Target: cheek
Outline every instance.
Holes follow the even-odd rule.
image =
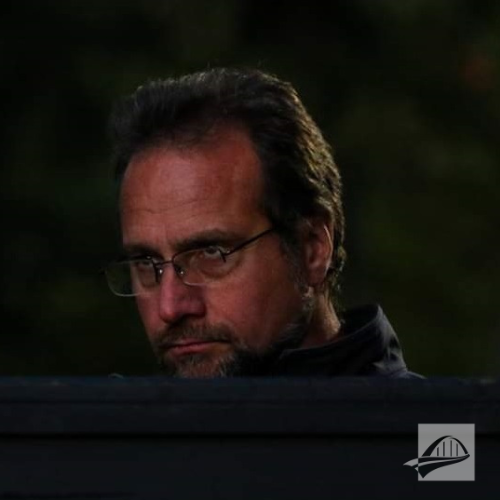
[[[136,306],[145,329],[148,336],[151,338],[152,332],[156,331],[161,328],[163,324],[158,314],[158,309],[155,298],[153,296],[149,297],[136,297]]]
[[[293,320],[300,308],[300,295],[288,271],[277,269],[272,270],[268,269],[254,276],[243,284],[235,282],[213,294],[208,304],[207,310],[210,317],[209,321],[213,323],[220,322],[224,323],[228,326],[241,338],[254,347],[263,347],[273,339],[278,337],[287,324]]]

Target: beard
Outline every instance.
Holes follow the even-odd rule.
[[[299,253],[291,247],[285,246],[282,251],[289,263],[290,278],[301,298],[300,305],[296,313],[277,336],[263,348],[256,348],[239,336],[235,331],[223,324],[211,325],[194,325],[187,322],[182,322],[172,326],[167,331],[161,332],[152,346],[162,372],[167,375],[182,378],[198,378],[240,376],[263,376],[272,374],[273,365],[284,350],[298,347],[306,336],[316,304],[316,297],[307,284]],[[187,354],[177,357],[169,355],[169,349],[177,343],[187,339],[203,342],[214,342],[214,349],[208,349],[203,352]]]
[[[302,305],[299,312],[286,326],[275,339],[263,348],[255,348],[239,337],[237,333],[225,325],[194,325],[187,323],[180,323],[171,327],[156,338],[159,338],[152,346],[161,369],[165,375],[182,378],[197,378],[243,376],[259,376],[268,375],[272,370],[272,366],[284,350],[298,347],[305,337],[315,303],[314,298],[308,295],[302,297]],[[191,353],[178,356],[170,355],[169,350],[177,343],[187,339],[197,341],[214,343],[213,347],[197,353]]]

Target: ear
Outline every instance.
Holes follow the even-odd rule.
[[[317,289],[322,285],[325,279],[332,260],[333,252],[333,225],[322,218],[315,218],[310,220],[303,228],[303,252],[305,276],[307,280],[308,285]]]

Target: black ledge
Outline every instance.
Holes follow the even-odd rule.
[[[416,433],[418,423],[474,423],[478,435],[500,435],[500,380],[480,379],[436,378],[421,380],[398,380],[360,377],[325,379],[292,378],[288,379],[260,379],[244,378],[209,380],[179,380],[162,377],[57,377],[0,377],[0,436],[119,436],[232,434],[247,435],[403,434]]]

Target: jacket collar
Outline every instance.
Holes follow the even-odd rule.
[[[384,375],[393,376],[407,371],[397,336],[379,305],[369,305],[347,311],[340,320],[342,325],[339,333],[332,342],[319,346],[304,348],[287,349],[282,352],[271,368],[271,375],[331,376],[336,375]]]

